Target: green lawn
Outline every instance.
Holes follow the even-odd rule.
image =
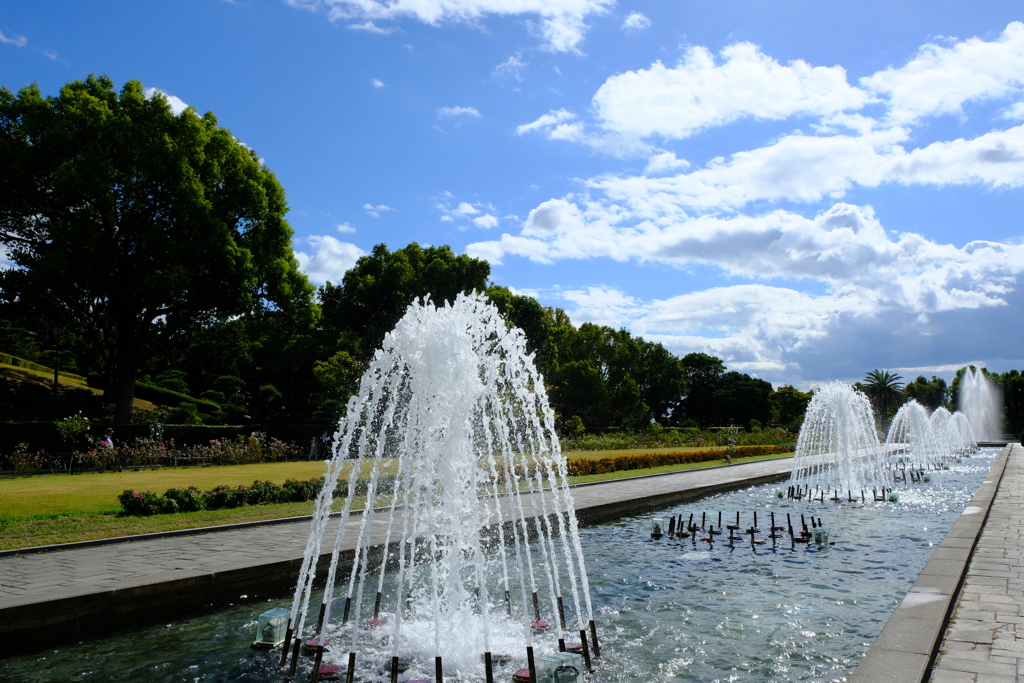
[[[121,517],[116,497],[125,489],[150,490],[160,493],[171,487],[195,486],[205,491],[218,485],[251,484],[255,478],[281,484],[287,479],[307,479],[323,475],[324,463],[315,462],[273,463],[218,467],[167,469],[151,471],[72,475],[41,475],[32,477],[0,480],[0,549],[6,549],[218,525],[305,515],[311,514],[313,502],[264,505],[225,510],[204,511],[147,517]],[[574,477],[572,483],[585,483],[723,465],[723,460]],[[569,457],[605,458],[617,455],[702,449],[667,448],[573,453]],[[733,459],[736,463],[769,459],[781,456],[758,456]],[[361,476],[369,476],[365,463]],[[343,470],[341,477],[349,477],[349,471]],[[336,500],[335,509],[340,509],[342,502]]]

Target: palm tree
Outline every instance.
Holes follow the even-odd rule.
[[[887,429],[890,408],[900,405],[904,401],[902,377],[886,370],[875,369],[867,373],[863,382],[863,390],[872,402],[876,410],[877,418],[880,422],[883,429]]]

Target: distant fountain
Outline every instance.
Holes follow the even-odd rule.
[[[937,444],[939,452],[944,459],[948,459],[960,448],[960,434],[953,421],[952,416],[946,408],[939,406],[931,415],[929,420],[932,434]]]
[[[1000,389],[979,369],[968,367],[961,377],[957,401],[959,411],[965,415],[971,426],[974,435],[982,441],[999,439],[1002,434],[1003,405]]]
[[[815,392],[808,406],[798,439],[790,483],[797,487],[819,488],[823,490],[844,492],[868,490],[887,485],[883,467],[883,454],[874,425],[874,417],[867,397],[842,382],[830,382]]]
[[[952,426],[958,435],[960,447],[960,453],[970,453],[976,451],[978,448],[977,440],[970,423],[966,416],[960,411],[956,411],[951,418]]]
[[[887,463],[900,463],[918,469],[929,469],[940,465],[943,455],[932,431],[928,411],[915,400],[911,399],[902,405],[894,418],[888,433],[885,446],[886,458]]]
[[[371,680],[412,666],[402,679],[442,675],[449,680],[484,680],[484,667],[494,661],[525,662],[535,643],[554,653],[559,638],[579,640],[586,651],[588,624],[592,648],[598,653],[591,600],[565,461],[554,431],[554,417],[521,330],[508,328],[496,309],[478,296],[460,296],[453,305],[436,308],[428,302],[413,304],[376,354],[334,437],[335,455],[325,475],[326,485],[318,499],[301,573],[291,609],[289,645],[316,634],[314,645],[334,641],[323,661],[360,671],[356,680]],[[318,616],[309,605],[335,486],[345,465],[353,465]],[[360,517],[351,512],[359,471],[368,472],[367,495]],[[355,559],[349,570],[338,564],[347,535],[356,534]],[[389,552],[370,552],[382,544]]]

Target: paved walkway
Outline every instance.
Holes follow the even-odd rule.
[[[142,609],[152,611],[160,608],[161,600],[182,609],[190,602],[212,601],[219,590],[221,598],[259,591],[271,591],[271,576],[278,587],[297,576],[309,529],[308,520],[195,535],[170,537],[42,553],[29,553],[0,557],[0,657],[5,649],[5,634],[58,628],[70,616],[79,621],[71,630],[80,633],[102,620],[124,619]],[[793,460],[787,458],[579,486],[572,490],[578,517],[588,522],[615,516],[630,510],[701,496],[711,492],[788,476]],[[383,543],[384,515],[376,515],[374,543]],[[324,538],[333,538],[339,520],[333,517]],[[356,527],[361,519],[355,516],[347,523]],[[353,544],[357,533],[345,534]]]
[[[985,526],[969,565],[960,597],[944,637],[931,677],[932,683],[994,683],[1024,681],[1024,447],[1016,444],[1011,451]]]

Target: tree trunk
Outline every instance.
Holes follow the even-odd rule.
[[[115,355],[112,384],[115,407],[114,420],[115,424],[131,424],[133,420],[133,410],[135,381],[139,363],[141,347],[143,340],[133,323],[119,326],[117,338],[117,347]]]

